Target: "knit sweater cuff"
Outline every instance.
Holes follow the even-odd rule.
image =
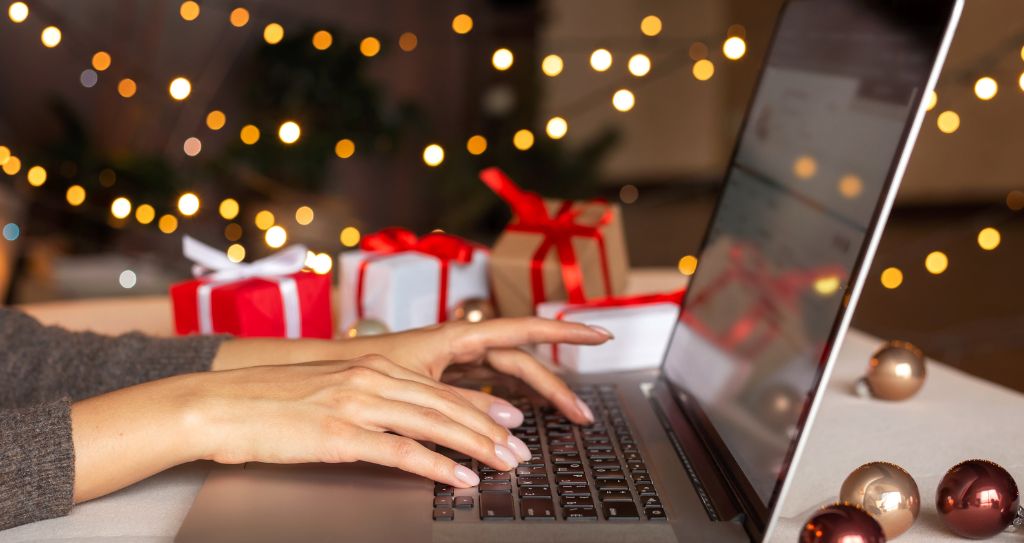
[[[0,530],[18,525],[54,517],[66,515],[72,509],[74,480],[74,454],[71,428],[70,399],[65,399],[27,408],[0,410]]]

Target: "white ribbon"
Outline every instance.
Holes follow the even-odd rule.
[[[212,290],[218,286],[250,278],[258,278],[277,283],[281,295],[285,326],[285,337],[290,338],[301,338],[301,312],[296,281],[290,275],[301,271],[304,266],[307,250],[304,245],[294,245],[262,259],[249,263],[237,263],[230,260],[225,253],[186,235],[183,239],[183,255],[193,262],[192,272],[195,277],[205,281],[197,288],[197,309],[200,333],[213,334],[212,311]]]

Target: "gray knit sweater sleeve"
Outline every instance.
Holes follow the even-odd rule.
[[[136,333],[113,337],[44,326],[21,312],[0,307],[0,530],[24,523],[67,514],[73,504],[74,458],[70,413],[70,402],[140,383],[174,375],[208,369],[224,337],[152,338]]]

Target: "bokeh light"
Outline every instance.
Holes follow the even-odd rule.
[[[137,90],[137,86],[134,80],[129,78],[125,78],[119,81],[117,88],[119,95],[125,98],[131,98],[136,94]]]
[[[520,129],[513,135],[513,144],[515,148],[521,151],[529,150],[533,145],[535,141],[534,133],[527,129]]]
[[[881,284],[888,289],[894,289],[899,287],[903,282],[903,273],[898,267],[888,267],[882,271],[880,278]]]
[[[124,219],[130,215],[132,208],[132,204],[126,197],[119,197],[112,201],[110,209],[112,215],[118,219]]]
[[[224,235],[226,239],[233,242],[237,241],[241,238],[243,234],[243,230],[241,226],[237,223],[230,223],[225,226],[224,231]]]
[[[82,86],[86,88],[92,88],[97,84],[98,80],[98,75],[96,71],[92,69],[86,69],[81,72],[79,79]]]
[[[556,140],[563,138],[566,134],[568,130],[568,126],[567,122],[564,118],[556,116],[549,119],[546,125],[546,132],[549,137]]]
[[[347,226],[340,231],[339,239],[341,244],[346,247],[354,247],[359,244],[361,237],[360,231],[355,226]]]
[[[158,229],[165,234],[170,234],[176,231],[178,226],[178,220],[174,215],[166,214],[158,220]]]
[[[481,135],[474,135],[467,139],[467,151],[472,155],[481,155],[486,151],[488,144],[487,139]]]
[[[681,257],[677,266],[680,273],[687,276],[691,276],[696,270],[698,263],[698,258],[692,255],[686,255]]]
[[[641,31],[644,35],[652,37],[658,35],[662,30],[662,21],[657,15],[648,15],[641,20],[640,27]]]
[[[208,128],[215,131],[219,130],[225,126],[226,122],[226,115],[222,111],[214,110],[208,113],[205,121]]]
[[[607,49],[599,48],[592,52],[589,60],[591,68],[599,72],[605,72],[613,65],[613,58],[611,53]]]
[[[196,194],[189,192],[180,195],[177,203],[177,207],[180,213],[186,217],[190,217],[196,214],[200,208],[200,200]]]
[[[949,263],[948,256],[941,251],[933,251],[925,257],[925,267],[928,272],[935,275],[941,274],[947,270]]]
[[[333,43],[333,37],[330,32],[323,30],[318,30],[312,37],[312,43],[315,49],[323,51],[331,47]]]
[[[151,223],[155,218],[156,213],[154,207],[148,204],[142,204],[135,210],[135,218],[140,224],[147,225]]]
[[[980,248],[984,250],[989,251],[996,249],[1001,244],[1001,233],[995,227],[985,227],[977,234],[977,242]]]
[[[335,153],[339,158],[346,159],[351,157],[355,151],[355,143],[350,139],[345,138],[338,141],[335,146]]]
[[[426,146],[422,154],[422,157],[425,164],[431,167],[437,167],[444,161],[445,155],[444,149],[438,144],[433,143]]]
[[[27,180],[30,185],[34,187],[39,187],[46,183],[48,175],[46,170],[41,166],[36,165],[29,168],[27,172]]]
[[[232,220],[236,218],[240,211],[240,206],[237,200],[233,198],[226,198],[220,202],[218,209],[219,215],[226,220]]]
[[[87,195],[85,188],[78,184],[72,185],[67,189],[65,196],[69,205],[74,206],[78,206],[84,203]]]
[[[1012,190],[1008,192],[1006,199],[1006,206],[1012,211],[1019,211],[1024,209],[1024,191],[1018,190]]]
[[[263,32],[263,37],[265,42],[271,45],[275,45],[281,42],[284,36],[284,30],[283,26],[275,22],[265,25]]]
[[[620,188],[619,195],[619,200],[626,204],[633,204],[638,200],[639,194],[638,187],[632,184],[627,184]]]
[[[293,144],[301,137],[301,128],[295,121],[286,121],[280,125],[278,132],[278,136],[281,141],[286,144]]]
[[[373,57],[380,53],[381,47],[381,43],[379,39],[370,35],[361,40],[359,47],[361,53],[367,57]]]
[[[955,111],[947,110],[939,114],[936,120],[937,126],[942,133],[951,134],[957,131],[960,126],[960,117]]]
[[[418,47],[418,38],[414,32],[403,32],[399,37],[398,44],[399,42],[399,48],[404,52],[412,52]]]
[[[998,91],[998,85],[994,78],[986,76],[978,79],[975,83],[974,88],[974,92],[977,98],[984,101],[988,101],[995,97]]]
[[[230,245],[226,251],[226,255],[229,261],[235,263],[240,263],[245,259],[246,251],[242,245],[236,243],[231,245]]]
[[[514,55],[508,48],[499,48],[492,54],[492,64],[494,68],[500,71],[508,70],[514,64]]]
[[[268,246],[275,249],[284,246],[287,241],[288,237],[287,231],[279,225],[275,225],[268,229],[265,234],[265,241]]]
[[[732,36],[725,40],[722,47],[723,55],[730,60],[738,60],[745,55],[747,47],[745,42],[740,36]]]
[[[629,112],[635,105],[635,97],[633,93],[627,89],[620,89],[613,94],[612,101],[613,107],[620,112]]]
[[[240,138],[242,142],[248,145],[252,145],[258,142],[260,138],[260,131],[256,126],[249,124],[244,126],[240,131]]]
[[[699,81],[706,81],[712,78],[715,70],[714,65],[709,59],[702,59],[697,61],[693,64],[692,71],[693,77]]]
[[[938,96],[935,90],[929,91],[926,103],[926,111],[931,111],[937,104]]]
[[[254,222],[258,229],[265,231],[272,227],[276,222],[274,214],[268,210],[261,210],[255,215]]]
[[[106,70],[112,65],[112,59],[109,53],[102,51],[98,51],[93,56],[91,60],[91,64],[94,69],[101,72]]]
[[[185,100],[191,94],[191,83],[187,78],[179,76],[173,79],[170,83],[168,88],[170,96],[175,100],[180,101]]]
[[[125,289],[131,289],[135,287],[137,283],[137,277],[136,273],[132,270],[128,269],[129,270],[123,270],[119,275],[118,281],[120,286]]]
[[[202,148],[202,143],[200,139],[194,136],[186,139],[183,144],[183,150],[186,155],[191,157],[195,157],[201,152]]]
[[[193,21],[199,17],[200,13],[200,5],[193,0],[187,0],[182,2],[179,9],[179,13],[182,19],[186,21]]]
[[[304,226],[308,225],[312,223],[315,217],[314,211],[311,207],[307,206],[301,206],[296,210],[295,215],[295,219],[298,224]]]
[[[471,16],[464,13],[460,13],[454,17],[451,24],[452,30],[456,33],[462,35],[467,34],[473,29],[473,20]]]
[[[7,159],[2,166],[3,171],[8,175],[12,176],[16,174],[20,171],[21,167],[21,161],[19,157],[12,155]]]
[[[229,17],[229,21],[231,25],[239,29],[249,23],[250,17],[249,11],[245,8],[241,7],[237,7],[230,12]]]
[[[8,223],[3,226],[2,233],[3,237],[8,241],[16,241],[19,237],[21,232],[20,228],[17,224],[13,223]]]
[[[559,55],[553,54],[549,54],[544,57],[541,64],[541,69],[544,74],[550,77],[554,77],[560,74],[564,68],[564,61]]]
[[[636,77],[641,77],[645,76],[650,72],[651,66],[650,58],[646,55],[641,53],[638,53],[631,56],[627,65],[629,72]]]
[[[26,3],[20,1],[11,3],[8,9],[8,15],[11,21],[15,23],[21,23],[25,21],[29,14],[29,9]]]
[[[41,33],[41,41],[45,47],[50,48],[58,47],[62,40],[62,34],[59,28],[55,26],[46,26]]]
[[[847,174],[841,178],[838,184],[839,191],[842,196],[848,199],[853,199],[859,196],[863,189],[863,182],[861,178],[854,174]]]
[[[801,155],[794,160],[792,167],[792,171],[797,178],[804,180],[810,179],[816,175],[818,167],[817,162],[813,157],[806,155]]]

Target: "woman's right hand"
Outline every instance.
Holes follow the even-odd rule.
[[[185,422],[192,430],[200,458],[231,464],[255,461],[272,463],[339,462],[365,461],[397,468],[460,488],[478,485],[479,477],[471,470],[417,442],[429,441],[465,454],[499,470],[509,470],[531,457],[526,445],[460,395],[438,383],[379,356],[368,356],[354,360],[309,363],[287,366],[267,366],[191,375]]]

